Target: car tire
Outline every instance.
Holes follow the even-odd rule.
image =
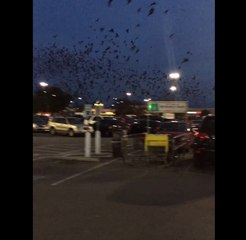
[[[54,127],[50,128],[50,133],[51,135],[55,135],[56,133],[56,131]]]
[[[73,130],[71,129],[68,130],[68,134],[70,137],[74,137],[74,135],[75,135]]]

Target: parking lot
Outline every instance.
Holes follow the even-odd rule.
[[[209,240],[214,239],[214,169],[204,169],[198,170],[193,168],[191,161],[187,160],[178,162],[171,167],[155,164],[132,167],[123,163],[121,159],[115,159],[110,155],[111,147],[111,138],[102,138],[102,156],[96,161],[81,161],[68,157],[83,154],[84,138],[80,137],[52,136],[48,134],[34,134],[33,139],[33,240],[53,239],[65,240],[86,239],[92,240],[101,239],[109,240],[118,239],[165,239],[169,240],[176,239],[184,239]]]

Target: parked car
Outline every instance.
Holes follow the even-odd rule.
[[[104,119],[112,119],[115,117],[109,116],[103,116],[91,115],[93,116],[88,116],[88,117],[84,119],[84,124],[87,125],[92,125],[96,123],[96,121]]]
[[[148,132],[152,134],[154,134],[160,131],[162,122],[157,120],[138,119],[137,119],[131,124],[131,125],[128,130],[128,134],[146,133]]]
[[[211,115],[208,115],[203,119],[200,127],[196,133],[195,133],[193,142],[192,146],[193,150],[193,162],[195,167],[200,167],[206,164],[212,163],[213,164],[215,160],[215,116]]]
[[[119,119],[106,117],[106,118],[101,119],[103,118],[97,119],[97,121],[93,124],[91,125],[95,132],[98,129],[103,137],[112,137],[113,133],[113,131],[118,130],[116,131],[120,131],[124,129],[125,129],[125,123],[122,123]]]
[[[49,118],[47,117],[34,115],[33,118],[33,132],[47,132],[49,131],[48,122]]]
[[[160,131],[157,133],[168,134],[170,140],[171,142],[174,137],[175,139],[175,146],[180,145],[179,152],[187,152],[190,150],[192,142],[193,142],[193,135],[191,131],[190,130],[190,125],[187,123],[183,121],[179,121],[173,120],[174,121],[170,121],[164,122],[162,123]],[[170,141],[170,149],[172,145]]]
[[[50,133],[53,135],[58,134],[56,133],[65,134],[71,136],[71,137],[76,135],[83,134],[88,131],[92,133],[94,131],[92,127],[88,125],[84,125],[80,119],[76,117],[55,117],[51,119],[50,119],[48,123]]]

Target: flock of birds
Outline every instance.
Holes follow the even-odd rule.
[[[89,27],[92,31],[96,31],[100,34],[95,37],[88,36],[86,39],[81,40],[71,48],[58,46],[56,42],[58,35],[53,36],[53,42],[47,47],[40,49],[34,49],[33,68],[34,79],[39,79],[42,75],[47,79],[54,79],[65,90],[75,96],[81,96],[87,104],[99,100],[108,103],[112,102],[114,97],[120,97],[125,96],[126,91],[131,91],[135,99],[142,99],[152,97],[152,99],[160,97],[164,100],[170,98],[172,94],[169,89],[170,83],[167,79],[167,74],[156,67],[151,67],[140,72],[134,68],[134,64],[138,64],[140,57],[141,49],[138,44],[140,36],[134,36],[132,39],[120,37],[131,33],[131,28],[117,30],[116,28],[99,26],[101,19],[97,18]],[[180,85],[179,98],[187,100],[199,97],[202,101],[206,101],[206,96],[200,86],[199,79],[194,75],[191,80],[180,79]],[[187,50],[185,56],[179,62],[178,69],[181,69],[183,65],[189,62],[192,52]],[[155,8],[158,2],[153,2],[148,5],[149,9],[147,16],[152,16],[155,12]],[[107,5],[113,7],[113,0],[108,0]],[[175,33],[170,33],[169,38],[171,39],[175,37]],[[127,0],[125,4],[131,4],[134,0]],[[141,27],[140,23],[136,23],[134,27]],[[170,11],[166,9],[162,12],[166,14]],[[143,8],[138,8],[137,13],[141,12]],[[125,35],[121,34],[125,31]]]

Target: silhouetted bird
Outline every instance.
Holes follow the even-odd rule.
[[[169,10],[168,9],[163,12],[163,13],[167,14]]]
[[[169,35],[169,38],[172,38],[173,37],[175,33],[173,33]]]
[[[152,6],[156,5],[156,2],[154,2],[150,4],[149,7]]]
[[[99,18],[98,18],[94,21],[97,22],[99,21]]]
[[[189,59],[188,58],[184,58],[182,62],[180,63],[182,64],[189,61]]]
[[[108,6],[111,6],[111,4],[113,0],[108,0]]]
[[[154,12],[154,8],[151,8],[149,11],[148,16],[152,15]]]
[[[114,29],[113,28],[108,31],[110,32],[114,32]]]
[[[126,32],[129,33],[129,29],[126,29]]]
[[[138,8],[137,10],[138,14],[141,10],[141,8]]]
[[[139,27],[140,27],[140,24],[137,24],[134,26]]]
[[[127,4],[131,3],[132,0],[127,0]]]

